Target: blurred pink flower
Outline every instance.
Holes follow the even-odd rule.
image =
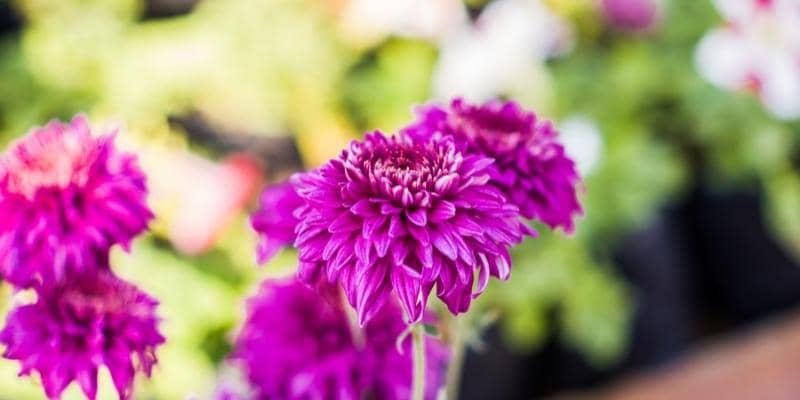
[[[229,156],[219,163],[188,153],[181,153],[162,157],[158,174],[153,174],[154,193],[172,206],[166,213],[169,240],[181,252],[187,254],[200,254],[213,247],[222,231],[227,228],[235,216],[251,201],[262,181],[261,165],[249,155],[235,154]]]
[[[652,29],[659,21],[661,17],[662,7],[661,0],[601,0],[601,6],[604,17],[610,25],[617,29],[627,31],[646,31]]]

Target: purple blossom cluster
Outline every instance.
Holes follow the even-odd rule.
[[[305,204],[298,211],[299,222],[295,243],[299,251],[299,274],[308,284],[319,281],[340,282],[349,301],[356,309],[360,325],[364,325],[379,311],[393,293],[403,307],[409,323],[420,321],[429,294],[435,287],[437,296],[445,302],[454,314],[466,311],[472,298],[483,291],[490,275],[503,279],[509,276],[511,260],[507,248],[521,241],[527,230],[518,217],[518,209],[506,202],[498,190],[488,184],[490,159],[480,155],[465,155],[457,151],[455,143],[448,139],[417,143],[404,136],[387,137],[379,132],[370,134],[361,142],[355,142],[338,158],[316,170],[296,177],[292,182]]]
[[[402,342],[402,353],[393,346],[411,324],[428,323],[430,295],[435,295],[453,315],[468,311],[472,301],[484,291],[490,278],[509,279],[512,265],[510,249],[535,232],[528,224],[530,220],[572,233],[575,217],[582,212],[578,197],[580,180],[574,163],[566,154],[551,123],[540,119],[513,102],[492,101],[477,106],[458,99],[446,106],[428,105],[420,108],[416,120],[392,136],[376,131],[349,145],[340,155],[314,170],[293,175],[287,182],[264,189],[260,206],[250,221],[261,239],[256,253],[261,263],[275,255],[280,248],[291,244],[297,249],[299,261],[297,280],[264,283],[259,294],[249,302],[247,319],[237,341],[234,357],[243,363],[250,383],[261,398],[305,399],[310,398],[410,398],[412,366],[408,339]],[[447,354],[439,340],[426,336],[425,398],[435,398],[447,361]],[[349,320],[343,301],[355,309],[354,321]]]
[[[361,329],[350,321],[336,288],[328,285],[316,291],[295,279],[264,281],[258,293],[248,301],[246,320],[237,338],[232,358],[241,364],[254,392],[253,399],[349,399],[356,400],[366,398],[397,400],[410,398],[412,377],[411,337],[407,336],[398,343],[398,339],[406,327],[401,318],[401,309],[394,303],[387,304]],[[426,360],[425,399],[434,399],[444,380],[448,352],[442,343],[429,336],[425,342]],[[237,397],[228,393],[228,398]]]
[[[550,121],[541,120],[514,102],[491,101],[477,106],[457,98],[449,106],[430,105],[420,108],[416,120],[393,136],[374,131],[360,141],[355,141],[336,158],[314,170],[294,175],[287,184],[265,189],[261,208],[253,215],[253,228],[262,236],[258,254],[262,262],[274,254],[277,246],[293,243],[299,252],[299,279],[309,284],[336,284],[341,286],[361,325],[367,324],[391,298],[401,304],[407,323],[419,322],[433,292],[453,314],[467,312],[473,299],[482,294],[491,276],[505,281],[512,271],[509,249],[536,232],[525,223],[525,219],[573,232],[575,217],[582,212],[578,197],[580,180],[573,161],[566,154]]]
[[[0,158],[0,277],[18,290],[32,289],[36,295],[35,301],[12,308],[0,333],[0,341],[5,347],[4,357],[21,363],[20,376],[38,372],[48,399],[58,399],[69,384],[75,380],[89,399],[96,398],[98,370],[105,365],[122,400],[131,398],[134,374],[138,370],[149,376],[156,359],[155,348],[166,340],[157,331],[156,301],[131,284],[115,276],[109,266],[109,251],[116,244],[127,250],[132,240],[146,229],[153,216],[146,203],[146,178],[138,166],[134,155],[119,151],[114,147],[114,133],[93,137],[86,117],[78,116],[68,123],[55,121],[34,130],[11,146]]]

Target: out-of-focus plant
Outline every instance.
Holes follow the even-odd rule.
[[[482,299],[478,307],[496,311],[503,320],[506,336],[514,347],[523,351],[531,351],[555,333],[561,336],[567,345],[586,354],[591,362],[600,368],[614,362],[625,349],[632,303],[627,288],[607,265],[600,265],[588,252],[589,247],[579,239],[563,239],[546,232],[540,239],[527,242],[515,251],[515,274],[504,289],[490,290],[486,299]]]
[[[356,125],[364,131],[381,127],[393,132],[409,119],[409,105],[424,102],[430,92],[430,76],[436,56],[436,51],[429,43],[404,39],[392,39],[367,54],[360,63],[354,65],[343,82],[343,102]]]

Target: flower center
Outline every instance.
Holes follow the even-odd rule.
[[[360,165],[361,169],[369,178],[374,190],[389,199],[399,200],[406,205],[413,203],[424,205],[428,203],[430,193],[437,191],[436,183],[440,178],[448,176],[456,172],[461,163],[462,156],[456,152],[452,143],[416,145],[396,138],[391,138],[385,142],[366,146],[363,152],[358,155],[358,160],[355,164]]]
[[[71,184],[84,184],[88,179],[88,169],[96,153],[92,147],[94,142],[90,136],[71,132],[49,131],[40,131],[29,140],[18,144],[3,158],[0,164],[7,175],[8,189],[13,192],[32,198],[39,188],[50,187],[64,188]]]

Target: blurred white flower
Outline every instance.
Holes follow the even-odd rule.
[[[466,11],[460,0],[395,0],[391,1],[369,0],[349,0],[344,4],[342,19],[345,30],[348,34],[362,40],[377,41],[388,35],[394,35],[438,40],[463,23],[468,19]]]
[[[217,388],[213,400],[238,400],[253,399],[257,396],[247,379],[246,374],[242,366],[229,360],[222,363],[217,378]]]
[[[715,85],[728,90],[747,90],[755,92],[767,110],[779,119],[792,119],[800,117],[800,0],[714,0],[715,6],[726,21],[724,25],[711,30],[698,44],[695,56],[696,65],[702,77]]]
[[[582,177],[589,176],[599,165],[602,157],[604,146],[603,139],[599,128],[593,119],[587,116],[581,115],[574,115],[566,118],[560,122],[558,126],[559,134],[559,139],[564,146],[568,155],[575,161],[578,171]]]
[[[540,0],[498,0],[489,4],[474,23],[466,23],[443,40],[439,62],[434,73],[434,89],[436,97],[443,98],[462,96],[474,101],[482,101],[505,93],[517,86],[520,76],[536,75],[545,59],[564,53],[571,49],[573,36],[570,26],[562,19],[556,15]]]

